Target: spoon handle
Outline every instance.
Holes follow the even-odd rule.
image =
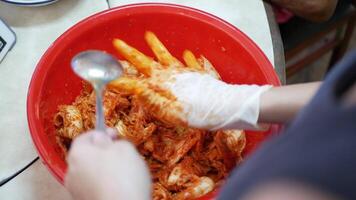
[[[101,131],[105,132],[106,130],[104,114],[103,109],[103,103],[102,99],[104,86],[103,85],[99,85],[95,87],[94,86],[96,97],[96,124],[95,129]]]

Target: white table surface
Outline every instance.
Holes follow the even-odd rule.
[[[0,181],[16,172],[36,157],[37,153],[32,143],[27,124],[26,111],[26,100],[27,90],[32,73],[40,57],[48,47],[60,34],[80,20],[94,13],[113,7],[130,3],[145,2],[140,0],[109,0],[109,6],[105,0],[61,0],[51,6],[31,8],[18,7],[0,2],[0,17],[7,22],[17,35],[17,42],[14,48],[8,54],[0,65],[0,125],[1,129],[0,136]],[[233,24],[254,40],[267,56],[272,63],[274,63],[273,46],[265,9],[261,0],[208,0],[202,1],[180,0],[159,0],[153,2],[161,2],[181,4],[197,8],[211,13]],[[0,188],[0,199],[69,199],[68,193],[49,173],[41,161],[37,162],[12,180]]]

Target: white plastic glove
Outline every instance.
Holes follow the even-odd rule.
[[[208,74],[204,74],[196,72],[186,72],[182,73],[173,74],[169,81],[163,82],[163,86],[170,90],[177,98],[177,99],[183,106],[183,112],[189,126],[211,130],[224,129],[250,129],[254,130],[263,128],[257,124],[260,107],[260,100],[261,94],[273,87],[269,85],[260,86],[256,85],[232,85],[219,80]]]
[[[260,101],[261,95],[272,87],[271,85],[257,86],[259,85],[237,85],[229,84],[217,79],[219,78],[213,75],[217,73],[207,73],[208,69],[202,72],[193,71],[185,68],[173,69],[157,70],[151,73],[150,77],[138,78],[127,77],[118,79],[111,83],[110,87],[128,91],[137,94],[151,114],[160,119],[168,123],[186,125],[193,127],[210,130],[225,129],[246,129],[253,130],[266,128],[258,124],[258,120],[260,108]]]
[[[107,134],[95,131],[92,131],[81,135],[73,141],[68,157],[68,170],[65,180],[65,184],[75,200],[85,200],[89,199],[94,200],[119,199],[146,200],[151,199],[151,178],[147,167],[135,148],[132,144],[124,140],[112,141]]]

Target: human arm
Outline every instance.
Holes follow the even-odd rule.
[[[208,127],[208,129],[253,129],[259,127],[258,123],[264,124],[273,123],[286,123],[291,121],[297,114],[312,98],[320,86],[321,82],[308,83],[273,87],[269,85],[264,85],[260,86],[254,85],[249,85],[227,84],[221,81],[215,80],[207,76],[205,77],[195,74],[191,74],[177,79],[177,85],[172,87],[171,89],[181,102],[185,102],[190,105],[185,109],[192,111],[188,118],[190,125],[202,128]],[[195,81],[194,86],[191,84]]]
[[[310,100],[314,95],[320,86],[321,82],[311,82],[313,83],[296,84],[277,87],[272,88],[261,95],[260,108],[259,116],[258,121],[261,123],[282,123],[287,122],[292,120],[295,116]]]
[[[171,121],[171,116],[177,116],[182,121],[190,126],[200,128],[213,130],[220,129],[259,129],[258,123],[285,123],[291,121],[294,117],[309,101],[319,87],[320,82],[283,86],[261,85],[227,84],[208,75],[192,72],[187,72],[173,75],[172,81],[158,83],[175,96],[175,101],[168,104],[171,106],[176,104],[179,114],[171,113],[173,109],[166,106],[160,106],[159,111],[163,119],[169,122],[176,123],[175,118]],[[146,99],[149,107],[157,102],[153,100]]]
[[[305,19],[317,22],[325,21],[329,19],[332,15],[333,14],[337,4],[338,0],[284,0],[267,0],[270,2],[274,4],[287,9],[296,15]]]
[[[282,111],[290,112],[287,119],[283,117],[275,118],[271,117],[278,108],[279,104],[268,103],[268,99],[277,100],[280,93],[288,91],[296,87],[284,89],[271,89],[273,85],[232,84],[228,84],[222,81],[219,75],[211,64],[205,58],[201,58],[200,62],[195,58],[193,54],[186,51],[182,54],[186,64],[185,65],[172,56],[154,34],[150,32],[146,32],[145,37],[151,48],[157,57],[157,61],[143,54],[123,41],[119,39],[114,40],[114,45],[120,54],[124,56],[136,73],[136,75],[132,75],[120,78],[110,83],[109,87],[114,90],[123,91],[130,93],[134,93],[145,107],[154,117],[164,122],[176,125],[189,126],[197,128],[212,130],[225,129],[260,129],[259,122],[285,122],[291,119],[304,103],[300,102],[294,110],[287,105],[284,106],[285,109],[278,110],[277,114],[283,116]],[[265,93],[277,94],[277,98],[271,98],[271,95],[265,95],[267,100],[263,100],[261,119],[259,121],[261,95]],[[279,101],[279,103],[291,103],[289,99],[284,102]],[[305,102],[309,99],[305,97]]]

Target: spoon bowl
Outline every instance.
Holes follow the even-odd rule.
[[[71,65],[74,72],[79,76],[85,80],[93,84],[96,83],[103,83],[105,84],[121,76],[123,72],[123,69],[120,63],[112,56],[104,52],[96,50],[87,50],[89,51],[84,51],[76,55],[72,60]]]

